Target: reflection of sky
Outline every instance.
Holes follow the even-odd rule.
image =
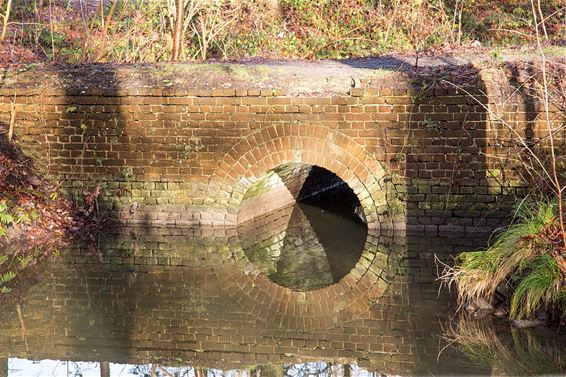
[[[101,377],[99,362],[81,362],[50,360],[33,361],[15,358],[10,358],[8,365],[9,372],[7,377]],[[110,377],[140,377],[151,376],[151,365],[142,365],[118,364],[110,363]],[[177,376],[195,377],[192,368],[184,367],[160,367],[172,375]],[[168,376],[162,370],[158,369],[154,372],[157,377]]]
[[[308,362],[308,363],[288,365],[285,365],[285,376],[290,377],[344,377],[344,372],[343,365],[335,365],[323,362]],[[369,372],[350,363],[350,377],[372,377],[381,376],[381,373]]]
[[[8,365],[8,377],[100,377],[100,367],[98,362],[81,362],[50,360],[34,361],[16,358],[10,358]],[[328,364],[323,362],[310,362],[308,363],[288,365],[283,366],[285,376],[292,377],[331,377],[344,377],[344,366]],[[152,373],[152,364],[139,365],[110,363],[110,377],[150,377]],[[154,376],[158,377],[171,376],[196,377],[193,367],[175,367],[155,366],[154,371]],[[224,371],[216,369],[207,369],[206,377],[250,377],[250,370],[230,370]],[[379,376],[379,373],[371,372],[351,364],[350,375],[354,377],[362,377]]]

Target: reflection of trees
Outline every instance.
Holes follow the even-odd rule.
[[[350,364],[343,364],[343,365],[321,362],[310,362],[308,363],[287,365],[283,367],[284,375],[290,377],[304,376],[315,377],[351,377],[353,369]],[[370,375],[367,371],[358,370],[359,373],[354,373],[357,375]]]
[[[293,377],[298,376],[314,376],[312,377],[321,376],[329,376],[332,365],[327,363],[319,362],[314,362],[310,363],[298,364],[287,366],[285,368],[285,376]]]
[[[163,366],[159,364],[146,364],[142,365],[136,365],[129,369],[129,374],[138,377],[202,377],[206,376],[206,373],[202,374],[202,368],[195,368],[186,366],[182,367],[169,367]],[[198,374],[200,370],[201,374]]]
[[[239,377],[245,376],[254,377],[337,377],[364,376],[370,376],[369,372],[354,365],[346,364],[341,365],[337,364],[321,362],[309,362],[305,363],[284,365],[285,364],[265,364],[234,370],[225,370],[209,368],[184,366],[177,367],[173,367],[156,364],[150,364],[130,365],[128,372],[128,376],[145,377]],[[102,373],[103,364],[108,362],[101,362],[101,377]]]
[[[460,350],[474,363],[484,366],[491,366],[494,375],[547,375],[566,370],[566,344],[564,336],[551,332],[547,329],[538,329],[536,334],[528,329],[518,329],[510,327],[508,331],[502,331],[489,322],[475,319],[468,319],[463,316],[455,327],[451,327],[445,331],[444,336],[450,345]],[[544,336],[543,331],[549,331],[548,336]]]
[[[8,377],[8,359],[6,358],[0,358],[0,377]]]

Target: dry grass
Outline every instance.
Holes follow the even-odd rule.
[[[482,301],[492,302],[498,287],[506,287],[514,291],[510,299],[511,307],[510,318],[526,318],[532,316],[538,308],[557,310],[562,317],[566,311],[566,288],[564,284],[566,277],[566,270],[559,262],[564,252],[560,232],[555,231],[558,227],[558,216],[556,203],[552,201],[537,201],[523,204],[517,213],[517,222],[498,235],[494,243],[485,250],[465,252],[458,256],[454,267],[444,265],[444,270],[440,278],[443,285],[450,286],[455,285],[458,293],[458,300],[460,307],[467,303],[474,303]]]
[[[462,317],[456,326],[448,328],[444,333],[444,338],[450,346],[456,347],[474,362],[483,365],[491,366],[494,375],[507,375],[511,376],[530,375],[552,375],[558,372],[566,370],[566,360],[564,346],[559,340],[532,336],[530,332],[522,330],[510,329],[510,333],[498,331],[497,334],[492,324],[482,321],[472,320]]]

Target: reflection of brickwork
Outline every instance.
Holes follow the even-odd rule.
[[[461,89],[435,87],[439,82],[391,73],[379,79],[352,80],[359,86],[348,91],[290,94],[285,81],[278,89],[248,88],[241,81],[231,89],[207,88],[198,72],[179,66],[129,69],[101,66],[62,70],[48,68],[22,74],[7,72],[8,82],[0,90],[0,118],[9,119],[10,101],[15,101],[16,134],[22,147],[57,178],[63,178],[69,194],[78,196],[84,186],[102,185],[104,197],[100,205],[113,206],[124,221],[183,225],[201,223],[233,224],[247,189],[267,171],[285,163],[298,162],[319,166],[335,173],[351,187],[359,198],[371,228],[391,216],[414,229],[431,232],[495,227],[503,222],[517,193],[517,175],[510,169],[524,149],[510,137],[511,133],[493,117],[488,116],[483,104],[500,115],[533,144],[543,136],[539,106],[534,99],[508,85],[503,71],[460,67],[455,75],[448,69],[441,75],[448,81],[466,77],[474,77],[476,82],[465,90],[477,96],[478,103]],[[200,87],[172,86],[159,78],[176,71],[188,82],[199,82]],[[54,89],[48,86],[60,76],[66,76],[67,83]],[[558,124],[562,119],[553,112],[552,117]],[[129,76],[136,77],[131,86]]]
[[[385,286],[384,295],[361,289],[368,281],[364,276],[350,276],[345,290],[339,285],[305,294],[280,289],[254,272],[238,248],[238,241],[221,233],[210,232],[198,235],[171,230],[169,235],[135,232],[133,237],[109,237],[99,246],[103,256],[84,257],[87,249],[65,252],[61,263],[48,266],[41,273],[44,280],[24,295],[22,306],[29,352],[21,337],[20,324],[14,309],[7,309],[0,332],[0,357],[50,358],[80,360],[104,360],[137,363],[164,360],[170,362],[230,368],[266,363],[286,363],[322,359],[335,362],[354,362],[373,370],[402,374],[431,373],[422,365],[426,361],[435,373],[462,373],[465,369],[457,355],[448,349],[437,365],[439,318],[445,318],[452,298],[437,299],[437,288],[434,283],[435,269],[431,254],[454,251],[447,241],[439,248],[437,239],[389,239],[390,249],[404,261],[399,267],[382,276],[390,282]],[[376,258],[374,264],[382,263]]]

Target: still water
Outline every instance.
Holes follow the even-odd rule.
[[[438,292],[436,257],[446,261],[456,252],[481,246],[486,240],[479,238],[420,236],[377,233],[366,228],[363,222],[304,204],[286,208],[237,229],[216,229],[134,228],[116,229],[95,240],[80,243],[62,251],[55,263],[46,263],[18,299],[4,306],[0,328],[0,376],[359,376],[402,375],[505,375],[560,374],[566,371],[566,337],[550,329],[526,330],[511,329],[505,320],[471,318],[455,315],[454,298],[447,292]]]

